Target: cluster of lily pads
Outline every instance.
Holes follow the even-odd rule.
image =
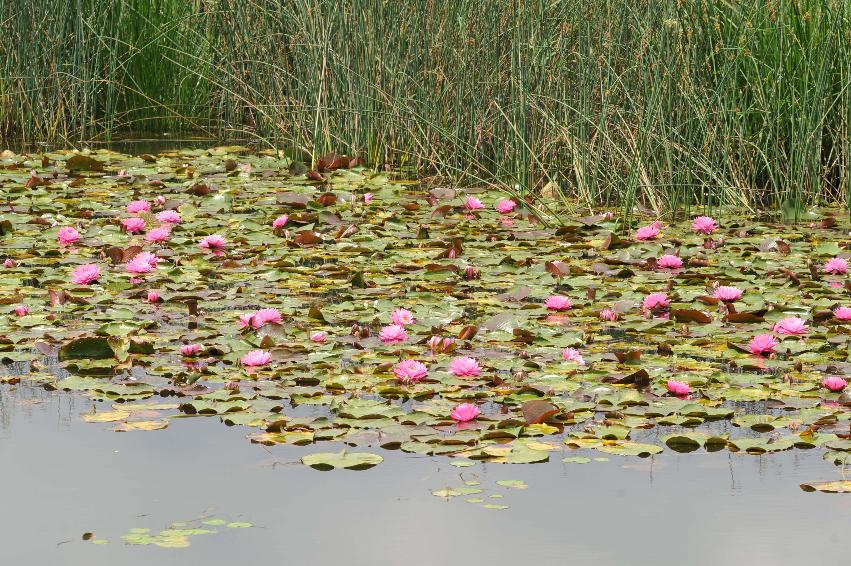
[[[252,442],[307,445],[325,441],[503,463],[543,462],[554,452],[583,448],[611,454],[645,456],[666,450],[727,450],[754,454],[816,447],[837,464],[848,461],[851,399],[846,388],[851,346],[851,281],[848,277],[847,218],[824,209],[800,225],[771,224],[749,216],[702,217],[669,225],[659,221],[637,227],[609,212],[543,217],[529,204],[486,190],[427,187],[370,170],[344,156],[327,156],[311,169],[281,152],[230,147],[130,156],[106,151],[0,155],[2,302],[5,307],[0,346],[6,382],[25,381],[82,393],[113,406],[84,416],[85,420],[114,423],[118,431],[161,429],[176,418],[207,416],[248,428]],[[381,460],[345,451],[311,463],[315,468],[368,467]]]

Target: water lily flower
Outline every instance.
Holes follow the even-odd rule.
[[[563,311],[571,309],[573,305],[571,299],[565,296],[555,295],[547,298],[545,302],[545,307],[549,310]]]
[[[480,272],[471,265],[465,267],[464,278],[466,280],[474,280],[480,278]]]
[[[500,199],[496,204],[495,208],[499,213],[506,214],[512,212],[516,206],[516,202],[510,199]]]
[[[740,299],[743,293],[742,290],[734,286],[718,286],[714,292],[713,297],[726,302],[732,302]]]
[[[18,317],[22,317],[28,314],[29,312],[29,308],[25,305],[19,305],[14,308],[14,311]]]
[[[127,212],[131,214],[137,214],[141,212],[150,212],[151,208],[150,203],[146,200],[140,200],[131,202],[127,206]]]
[[[396,325],[402,326],[406,326],[414,323],[415,321],[414,317],[412,312],[403,308],[399,308],[394,310],[391,314],[391,318],[392,322]]]
[[[156,303],[160,301],[160,294],[155,290],[150,290],[147,294],[147,301],[150,303]]]
[[[772,327],[772,331],[786,335],[802,335],[808,333],[808,327],[804,320],[798,317],[788,317],[776,322]]]
[[[159,260],[155,255],[148,252],[140,252],[129,261],[126,265],[126,270],[132,274],[142,274],[150,272],[152,269],[156,268]]]
[[[275,308],[266,308],[257,311],[252,318],[251,324],[253,328],[258,329],[268,324],[282,324],[282,316],[279,310]]]
[[[159,206],[160,206],[166,203],[166,198],[162,195],[158,195],[154,200],[155,204]]]
[[[600,311],[599,316],[600,320],[605,321],[613,322],[618,320],[619,314],[615,311],[609,308],[607,308]]]
[[[675,255],[669,254],[665,254],[660,257],[657,261],[657,266],[662,268],[671,269],[680,269],[683,265],[682,259]]]
[[[476,359],[468,356],[464,356],[453,359],[449,366],[449,372],[458,377],[475,377],[480,375],[481,369]]]
[[[4,262],[4,267],[8,268],[12,268],[16,266],[16,265],[15,261],[10,258],[6,258]]]
[[[156,215],[157,220],[164,223],[173,224],[177,224],[181,222],[181,217],[179,213],[175,210],[164,210]]]
[[[668,307],[670,303],[670,300],[664,292],[654,292],[656,293],[651,293],[646,296],[643,301],[643,305],[644,309],[651,312],[663,309]]]
[[[646,240],[655,239],[659,235],[661,226],[661,221],[657,221],[649,225],[639,228],[636,232],[635,236],[636,240],[644,241]]]
[[[241,363],[247,367],[259,367],[268,364],[271,360],[271,355],[269,352],[261,350],[256,350],[248,353],[241,358]]]
[[[144,219],[139,217],[133,217],[125,219],[121,220],[121,223],[127,233],[135,233],[140,232],[144,229],[146,224]]]
[[[843,321],[851,321],[851,307],[840,306],[833,310],[834,317],[838,320]]]
[[[318,331],[310,334],[310,340],[316,343],[324,343],[327,338],[327,333],[323,331]]]
[[[226,241],[224,237],[220,235],[210,235],[205,237],[200,241],[199,246],[204,249],[208,249],[215,254],[221,254],[226,244]]]
[[[571,361],[576,363],[580,365],[585,365],[585,362],[579,351],[574,348],[567,347],[562,352],[562,356],[565,361]]]
[[[394,372],[398,380],[404,382],[417,382],[426,377],[428,373],[428,369],[426,365],[416,360],[408,359],[395,364]]]
[[[279,216],[273,221],[272,225],[274,229],[282,228],[287,224],[288,220],[288,215],[284,214],[284,215]]]
[[[692,224],[692,228],[695,232],[705,234],[709,234],[716,230],[718,226],[716,222],[712,217],[705,216],[701,216],[694,219]]]
[[[201,353],[203,347],[199,344],[185,344],[180,347],[180,351],[183,356],[190,357],[196,356]]]
[[[463,403],[456,406],[450,413],[451,418],[459,422],[468,422],[474,420],[480,413],[479,407],[474,404],[468,403]]]
[[[453,349],[454,343],[454,339],[450,337],[442,338],[436,335],[430,337],[427,343],[430,349],[433,354],[441,353],[445,353]]]
[[[824,387],[833,392],[839,392],[843,390],[847,385],[847,381],[841,377],[835,376],[826,377],[821,383]]]
[[[481,200],[473,196],[467,196],[466,200],[464,205],[467,210],[472,211],[481,209],[485,208]]]
[[[666,386],[668,391],[673,394],[678,396],[682,396],[687,395],[691,392],[690,387],[687,383],[681,381],[675,380],[668,380]]]
[[[245,328],[251,325],[253,319],[254,313],[246,313],[239,316],[239,328]]]
[[[388,325],[381,329],[379,336],[383,343],[388,344],[405,342],[408,337],[404,327],[399,325]]]
[[[87,285],[96,281],[101,276],[101,271],[98,265],[89,263],[91,264],[84,264],[77,267],[72,274],[71,280],[73,284],[82,285]]]
[[[76,242],[80,239],[80,234],[75,228],[71,227],[61,227],[58,232],[58,238],[59,244],[64,246],[72,244]]]
[[[374,195],[370,192],[368,192],[363,195],[364,202],[367,204],[371,203],[374,197]]]
[[[827,273],[834,274],[843,274],[847,273],[848,269],[848,262],[846,259],[839,257],[835,257],[826,261],[823,267],[823,271]]]
[[[761,355],[771,353],[773,353],[773,350],[779,343],[773,335],[765,333],[753,337],[749,343],[749,349],[754,354]]]
[[[167,240],[170,236],[171,230],[167,227],[163,226],[152,229],[148,231],[145,237],[146,240],[153,243],[161,243]]]

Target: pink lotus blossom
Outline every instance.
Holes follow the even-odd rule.
[[[714,292],[713,297],[726,302],[732,302],[740,299],[743,293],[742,290],[734,286],[718,286]]]
[[[485,208],[481,200],[473,196],[467,196],[464,204],[465,208],[471,211],[477,210]]]
[[[379,334],[380,339],[386,344],[405,342],[408,337],[404,327],[399,325],[389,325],[382,328]]]
[[[245,328],[251,325],[254,313],[246,313],[239,316],[239,324],[238,322],[240,328]]]
[[[639,228],[636,232],[635,236],[636,240],[644,241],[645,240],[655,239],[659,235],[661,226],[661,221],[657,221],[649,225]]]
[[[160,294],[155,290],[150,290],[147,294],[147,301],[150,303],[156,303],[160,301]]]
[[[15,261],[10,258],[6,258],[4,262],[4,267],[9,268],[17,267]]]
[[[132,218],[123,219],[121,223],[125,230],[129,233],[135,233],[139,232],[143,230],[146,224],[144,219],[139,217],[130,217]]]
[[[604,220],[612,220],[614,217],[614,212],[610,211],[606,211],[602,213],[602,216]]]
[[[179,213],[175,210],[164,210],[156,215],[157,221],[170,224],[177,224],[181,222],[181,217]]]
[[[248,353],[241,358],[241,363],[247,367],[257,367],[267,365],[271,360],[271,355],[269,352],[261,350],[256,350]]]
[[[288,220],[288,215],[284,214],[284,215],[279,216],[273,221],[272,225],[274,229],[282,228],[287,224]]]
[[[749,341],[749,349],[754,354],[760,355],[773,353],[773,350],[779,343],[773,335],[766,333],[764,334],[756,335]]]
[[[851,308],[842,306],[833,310],[834,317],[838,320],[843,321],[851,321]]]
[[[455,344],[454,339],[450,337],[442,338],[439,336],[431,336],[427,342],[430,349],[433,354],[442,353],[446,353],[454,349]]]
[[[199,344],[185,344],[180,347],[180,351],[183,356],[191,357],[200,354],[202,350],[202,346]]]
[[[170,236],[171,231],[170,228],[164,226],[152,229],[148,231],[145,237],[146,240],[153,243],[161,243],[167,240]]]
[[[268,324],[281,324],[282,320],[282,316],[279,310],[275,308],[266,308],[257,311],[252,317],[251,324],[253,328],[258,329]]]
[[[800,335],[808,333],[808,327],[803,319],[796,317],[788,317],[774,323],[772,330],[780,334],[789,335]]]
[[[217,254],[222,252],[226,244],[226,241],[224,237],[220,235],[210,235],[205,237],[200,241],[199,246],[204,249],[208,249],[214,253]]]
[[[832,392],[839,392],[843,390],[847,385],[847,381],[841,377],[835,376],[829,376],[824,379],[821,383],[823,386]]]
[[[848,269],[848,262],[846,259],[839,257],[834,257],[825,262],[823,269],[824,272],[832,274],[843,274],[847,273]]]
[[[465,267],[464,278],[466,280],[474,280],[480,278],[480,272],[471,265]]]
[[[372,193],[368,192],[363,195],[364,202],[367,204],[371,203],[374,197]]]
[[[506,214],[512,212],[516,206],[516,204],[513,200],[509,199],[500,199],[496,204],[495,208],[499,213]]]
[[[562,356],[565,361],[571,361],[576,363],[580,365],[585,365],[585,362],[579,351],[574,348],[567,347],[562,352]]]
[[[691,392],[690,387],[687,383],[681,381],[673,380],[668,380],[666,386],[668,391],[673,394],[678,396],[682,396],[687,395]]]
[[[480,413],[479,407],[474,404],[468,403],[463,403],[456,406],[450,413],[451,418],[459,422],[468,422],[474,420]]]
[[[126,270],[132,274],[142,274],[150,272],[152,269],[156,268],[159,259],[149,252],[140,252],[126,264]]]
[[[476,359],[468,356],[464,356],[453,359],[449,366],[449,372],[458,377],[475,377],[480,375],[481,369]]]
[[[127,206],[127,212],[131,214],[137,214],[141,212],[150,212],[151,208],[150,203],[146,200],[140,200],[131,202]]]
[[[677,255],[667,254],[660,257],[657,261],[657,266],[662,268],[673,269],[680,269],[683,265],[683,261]]]
[[[562,311],[571,309],[573,305],[571,299],[565,296],[555,295],[547,298],[545,302],[545,307],[549,310]]]
[[[707,216],[701,216],[694,219],[692,224],[692,228],[695,232],[705,234],[710,234],[718,228],[716,221],[712,218]]]
[[[324,343],[327,338],[327,333],[323,331],[318,331],[310,334],[310,340],[316,343]]]
[[[101,276],[101,271],[98,265],[94,264],[84,264],[77,267],[72,274],[71,280],[73,284],[82,285],[87,285],[96,281]]]
[[[60,245],[68,245],[72,244],[76,242],[80,239],[80,234],[75,228],[71,227],[61,227],[58,232],[58,240]]]
[[[607,308],[600,311],[599,316],[600,320],[605,321],[613,322],[619,320],[619,314],[615,311],[609,308]]]
[[[516,224],[513,218],[506,216],[501,216],[499,219],[501,224],[506,227],[512,227]]]
[[[844,287],[844,285],[842,281],[833,281],[833,280],[828,282],[828,286],[831,288],[840,288]]]
[[[159,206],[165,204],[166,200],[165,196],[159,195],[154,199],[155,204]]]
[[[428,369],[426,365],[416,360],[407,359],[397,363],[394,368],[394,372],[398,380],[405,382],[417,382],[426,377],[428,373]]]
[[[643,306],[646,311],[653,311],[663,309],[669,306],[670,300],[664,292],[656,292],[647,295],[643,301]]]
[[[415,320],[412,312],[403,308],[399,308],[392,311],[391,315],[391,319],[394,324],[401,326],[405,326],[413,324]]]
[[[18,317],[22,317],[28,314],[29,312],[29,308],[25,305],[19,305],[14,308],[14,311]]]

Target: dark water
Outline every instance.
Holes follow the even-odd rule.
[[[561,464],[562,454],[553,453],[549,465],[481,465],[457,470],[444,458],[419,457],[376,449],[387,461],[372,470],[319,472],[294,463],[305,453],[328,450],[329,445],[301,447],[251,445],[245,438],[248,428],[222,426],[203,418],[173,419],[167,431],[112,433],[109,424],[82,423],[79,414],[90,409],[91,402],[69,394],[2,385],[0,389],[0,541],[0,565],[228,565],[241,564],[326,565],[549,564],[712,565],[719,564],[810,565],[847,563],[850,548],[851,497],[800,491],[800,481],[839,478],[841,469],[823,461],[818,451],[795,451],[760,457],[727,453],[664,454],[648,459],[610,457],[608,462]],[[219,529],[219,534],[192,537],[190,548],[170,549],[125,545],[119,537],[135,527],[165,528],[171,523],[205,516],[254,523],[252,529]],[[478,479],[487,493],[504,493],[504,498],[492,502],[511,506],[506,510],[489,510],[456,498],[448,502],[429,493],[436,488],[461,485],[462,479]],[[527,490],[500,489],[493,482],[505,479],[525,480]],[[87,530],[111,542],[99,547],[80,539]]]

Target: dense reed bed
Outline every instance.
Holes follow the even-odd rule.
[[[0,23],[0,126],[7,143],[42,140],[67,143],[106,138],[124,130],[203,129],[221,138],[248,138],[275,145],[293,144],[315,155],[329,150],[362,154],[371,165],[404,164],[462,183],[489,183],[539,199],[540,206],[619,207],[630,213],[638,204],[658,212],[771,207],[794,219],[810,204],[848,201],[849,125],[851,121],[851,9],[844,0],[411,0],[403,2],[380,0],[83,0],[60,2],[12,0]]]

